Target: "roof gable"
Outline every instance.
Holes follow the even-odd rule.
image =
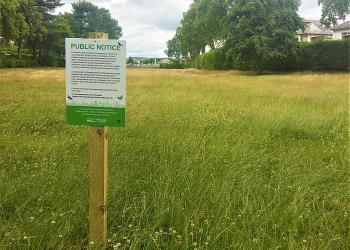
[[[334,27],[333,30],[338,30],[350,28],[350,21],[347,21],[343,23]]]
[[[332,35],[332,31],[328,29],[323,25],[321,23],[319,20],[306,20],[305,23],[305,30],[303,31],[298,31],[299,34],[303,34],[320,35]]]

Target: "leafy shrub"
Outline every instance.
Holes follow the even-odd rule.
[[[178,63],[171,63],[169,64],[160,64],[160,68],[165,69],[184,69],[184,64]]]
[[[338,41],[321,41],[309,43],[302,43],[300,46],[300,51],[299,55],[295,64],[297,69],[314,70],[316,71],[335,70],[343,71],[350,70],[350,40],[340,40]]]
[[[350,40],[342,40],[338,41],[320,41],[308,43],[300,43],[297,50],[297,53],[291,57],[287,58],[283,61],[273,62],[269,65],[265,66],[265,70],[283,71],[302,70],[324,71],[331,70],[343,71],[350,70]],[[226,53],[221,49],[217,49],[201,55],[196,58],[195,63],[195,67],[198,69],[216,70],[227,69],[234,69],[235,59],[236,59],[234,55]]]
[[[22,68],[35,66],[32,59],[28,57],[24,57],[20,59],[10,56],[4,56],[0,57],[0,68]]]
[[[189,62],[185,62],[183,65],[184,68],[186,69],[191,68],[195,68],[195,61],[187,61]]]
[[[197,58],[195,61],[195,67],[199,69],[214,70],[218,70],[229,69],[228,64],[228,60],[227,60],[225,52],[221,49],[216,49],[211,51],[210,51],[199,56]]]
[[[46,53],[40,58],[40,64],[43,66],[56,67],[60,66],[60,62],[61,60],[59,56],[56,53],[50,52]]]

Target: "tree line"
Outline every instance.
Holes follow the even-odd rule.
[[[182,58],[186,58],[190,60],[195,60],[200,54],[204,53],[207,47],[213,48],[219,48],[224,51],[225,56],[231,60],[235,68],[246,70],[263,70],[267,68],[273,68],[272,65],[283,68],[287,67],[288,61],[295,57],[298,52],[298,42],[296,38],[296,32],[301,29],[304,29],[304,22],[298,14],[298,10],[301,4],[301,0],[194,0],[187,12],[185,12],[173,38],[167,42],[167,49],[165,52],[169,57]],[[325,26],[330,27],[337,24],[338,20],[343,19],[350,14],[350,0],[318,0],[319,3],[322,7],[322,17],[321,21]]]
[[[21,59],[24,55],[27,59],[29,55],[34,65],[61,66],[64,64],[65,42],[65,37],[77,37],[82,38],[87,37],[88,32],[94,32],[96,31],[108,33],[110,38],[116,39],[120,38],[122,34],[122,30],[118,23],[118,21],[112,18],[109,10],[98,7],[87,1],[79,1],[72,4],[73,13],[67,13],[55,15],[54,13],[57,8],[64,4],[60,0],[0,0],[0,45],[2,50],[16,48],[16,58]],[[6,59],[2,53],[0,59]]]

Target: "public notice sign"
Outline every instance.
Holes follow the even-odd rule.
[[[126,42],[120,40],[86,39],[66,38],[66,105],[67,123],[74,125],[106,126],[121,127],[125,126],[126,83]]]

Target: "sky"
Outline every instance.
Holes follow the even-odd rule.
[[[192,0],[87,0],[100,7],[103,7],[110,10],[113,18],[117,19],[123,30],[123,35],[122,39],[127,41],[128,56],[155,57],[165,57],[164,51],[166,48],[166,42],[174,36],[176,28],[179,24],[183,14],[189,7]],[[299,14],[306,19],[320,19],[321,15],[321,8],[317,5],[318,0],[304,0],[299,10]],[[65,5],[57,9],[56,13],[71,12],[71,3],[79,0],[61,0]]]

